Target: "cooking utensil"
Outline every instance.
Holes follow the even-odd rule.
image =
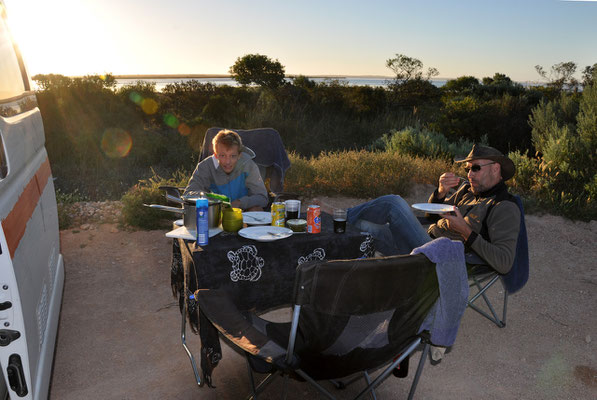
[[[169,200],[182,204],[182,208],[154,204],[146,205],[152,208],[159,209],[163,211],[176,212],[174,213],[182,214],[184,226],[189,230],[196,231],[196,198],[186,198],[182,197],[178,198],[167,193],[166,198]],[[215,228],[219,226],[221,222],[222,206],[223,208],[222,202],[218,200],[213,200],[209,199],[208,216],[209,228]]]

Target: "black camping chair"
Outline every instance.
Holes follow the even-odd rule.
[[[517,243],[515,258],[511,270],[506,274],[500,274],[486,264],[479,257],[477,262],[467,260],[467,267],[471,289],[476,287],[476,291],[472,294],[468,302],[468,306],[494,323],[501,328],[505,327],[506,321],[508,295],[516,292],[522,288],[528,280],[529,271],[528,241],[523,206],[520,197],[515,195],[514,199],[519,207],[521,214],[520,228]],[[486,293],[497,281],[501,281],[504,293],[502,315],[498,315],[490,301]],[[474,303],[479,299],[483,299],[485,304],[491,315]]]
[[[426,332],[418,333],[420,326],[439,295],[438,281],[435,264],[421,254],[370,259],[307,262],[298,266],[295,280],[293,316],[290,323],[275,323],[264,320],[232,301],[225,291],[211,289],[199,290],[194,294],[200,310],[233,345],[243,350],[247,360],[251,389],[250,398],[256,398],[273,379],[281,375],[307,381],[331,400],[335,397],[317,381],[338,379],[361,374],[368,384],[355,398],[359,399],[370,393],[375,399],[375,390],[401,362],[411,355],[421,342],[425,344],[409,394],[409,400],[413,397],[429,351]],[[253,371],[270,374],[256,387]],[[386,366],[371,382],[369,372]]]
[[[258,128],[248,130],[234,129],[230,129],[239,134],[243,142],[243,145],[251,149],[256,155],[253,160],[259,168],[262,179],[266,184],[270,193],[270,200],[268,206],[274,201],[293,198],[297,198],[297,194],[289,193],[284,193],[284,178],[286,170],[291,166],[279,132],[272,128]],[[211,127],[206,132],[203,142],[199,162],[213,154],[213,149],[212,140],[222,128],[218,127]]]

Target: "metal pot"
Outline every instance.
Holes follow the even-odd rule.
[[[180,197],[180,198],[167,194],[166,198],[171,201],[181,204],[182,208],[173,207],[153,204],[148,206],[149,207],[171,212],[182,214],[184,226],[190,231],[196,231],[196,198],[186,198]],[[219,226],[221,222],[222,208],[222,201],[209,199],[208,218],[209,228],[214,228]]]
[[[185,211],[183,216],[184,226],[189,230],[196,230],[196,198],[185,198],[181,198],[184,202],[183,206]],[[219,226],[221,222],[222,210],[222,202],[219,200],[208,199],[209,204],[208,211],[208,224],[209,228],[215,228]]]

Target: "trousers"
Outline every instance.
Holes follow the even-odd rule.
[[[385,195],[347,210],[347,222],[372,235],[376,249],[385,255],[408,254],[414,249],[432,240],[425,229],[417,219],[407,202],[401,197],[397,195]]]

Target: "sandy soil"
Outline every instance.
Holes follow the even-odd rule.
[[[162,231],[121,231],[113,224],[91,225],[88,230],[72,229],[60,232],[66,269],[66,280],[50,399],[243,399],[248,389],[245,363],[238,354],[224,345],[224,357],[214,375],[215,389],[196,387],[189,361],[180,344],[180,316],[170,288],[170,264],[171,244]],[[500,329],[470,309],[465,312],[456,344],[439,364],[426,366],[415,397],[421,399],[597,399],[597,223],[580,223],[549,215],[527,215],[531,270],[528,285],[509,299],[507,327]],[[389,378],[378,392],[378,399],[405,398],[415,369],[411,361],[411,373],[407,379]],[[320,398],[307,384],[291,381],[288,399]],[[360,199],[340,198],[318,198],[318,202],[331,206],[347,206],[360,203]],[[425,201],[430,188],[422,186],[407,198],[410,203]],[[195,354],[199,354],[199,338],[189,333],[188,341]],[[501,291],[494,287],[490,297],[500,304]],[[275,391],[262,398],[279,398]]]

